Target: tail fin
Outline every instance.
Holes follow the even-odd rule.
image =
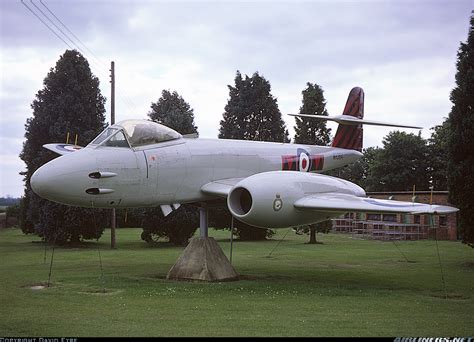
[[[362,151],[363,137],[363,131],[362,124],[354,125],[340,123],[331,146],[347,149],[352,149],[360,152]],[[344,109],[343,115],[351,116],[359,119],[363,119],[364,113],[364,92],[362,88],[358,87],[354,87],[350,92]]]

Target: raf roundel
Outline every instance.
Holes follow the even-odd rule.
[[[276,194],[276,197],[274,201],[273,202],[273,209],[274,211],[278,211],[282,209],[283,203],[281,199],[279,194]]]
[[[302,151],[299,155],[299,170],[304,172],[308,172],[310,169],[310,159],[308,154],[306,151]]]
[[[74,152],[81,149],[82,147],[77,146],[69,144],[57,144],[56,147],[59,152]]]

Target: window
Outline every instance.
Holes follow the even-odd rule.
[[[108,140],[104,143],[104,146],[117,147],[124,147],[128,148],[130,147],[127,140],[126,139],[124,134],[121,130],[118,132]]]
[[[381,215],[379,214],[367,214],[367,220],[376,221],[380,221],[381,219]]]
[[[100,144],[118,131],[118,129],[109,127],[109,128],[106,129],[93,140],[90,144],[94,145],[98,145]]]
[[[397,215],[395,214],[384,214],[383,217],[383,221],[393,222],[397,222]]]
[[[439,216],[439,226],[447,226],[447,216],[443,215],[444,216]]]
[[[414,223],[416,224],[420,224],[420,215],[414,215]]]
[[[177,139],[181,138],[181,135],[175,131],[167,127],[157,123],[149,121],[143,120],[127,120],[117,124],[124,128],[129,138],[130,143],[132,147],[136,147],[154,144]]]
[[[182,138],[182,135],[172,129],[160,124],[151,121],[143,120],[124,120],[106,129],[93,140],[89,145],[101,145],[115,147],[136,147],[160,143],[163,142]]]
[[[428,218],[429,219],[424,221],[426,222],[427,220],[429,225],[431,227],[433,227],[435,223],[434,216],[433,214],[429,214],[424,216]]]

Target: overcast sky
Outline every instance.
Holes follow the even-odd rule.
[[[228,84],[232,84],[237,70],[249,75],[257,71],[269,81],[282,113],[298,112],[301,102],[301,93],[307,81],[322,85],[330,116],[341,114],[350,89],[356,85],[365,89],[365,118],[406,124],[423,126],[422,137],[429,138],[430,128],[441,123],[450,111],[449,94],[454,85],[456,55],[461,41],[466,42],[473,0],[403,1],[192,1],[78,1],[32,0],[22,0],[1,0],[0,5],[1,39],[0,62],[1,66],[0,177],[0,196],[22,196],[24,183],[18,173],[26,167],[18,157],[24,140],[24,123],[32,115],[31,104],[49,70],[69,47],[58,38],[27,9],[25,4],[61,35],[55,27],[42,16],[40,10],[52,18],[48,7],[86,46],[76,43],[90,63],[93,73],[100,78],[102,94],[110,99],[109,70],[111,60],[116,61],[116,120],[147,117],[151,102],[157,102],[163,89],[175,90],[192,106],[201,138],[216,138],[223,111],[228,98]],[[382,146],[383,137],[390,133],[390,128],[367,126],[364,131],[364,147]],[[293,138],[294,117],[283,116]],[[75,39],[61,24],[56,22],[61,29]],[[67,38],[63,38],[71,47],[75,47]],[[107,101],[108,119],[110,105]]]

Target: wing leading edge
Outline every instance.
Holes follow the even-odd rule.
[[[303,210],[308,210],[328,212],[385,212],[402,213],[425,214],[445,214],[459,211],[459,209],[453,207],[440,205],[431,205],[427,204],[369,198],[359,197],[353,195],[336,193],[322,193],[304,197],[298,200],[294,204],[295,208]]]
[[[49,144],[46,144],[42,146],[47,149],[60,155],[69,154],[67,153],[75,152],[83,148],[83,147],[72,144],[66,144],[53,143]]]
[[[201,191],[209,195],[211,195],[221,197],[227,197],[230,191],[237,183],[243,179],[244,178],[230,178],[228,179],[219,180],[212,182],[208,183],[204,185],[201,187]]]

